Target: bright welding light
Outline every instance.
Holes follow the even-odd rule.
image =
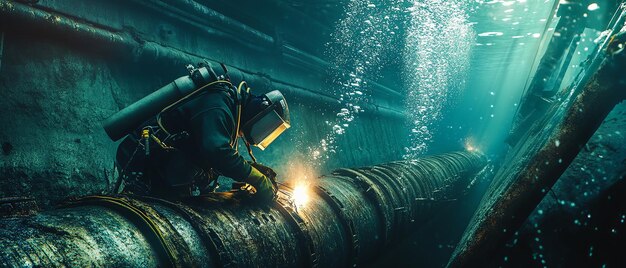
[[[471,145],[470,144],[466,144],[466,150],[470,152],[472,152],[476,150],[476,148],[475,148]]]
[[[292,193],[292,201],[297,208],[299,208],[305,205],[309,200],[309,194],[308,192],[309,190],[306,184],[301,183],[297,185],[296,185]]]
[[[471,138],[468,138],[465,143],[465,149],[469,152],[475,152],[480,151],[478,150],[480,149],[473,145],[473,141],[472,143]]]
[[[312,196],[312,185],[316,177],[317,172],[314,165],[306,164],[304,163],[310,162],[308,157],[291,156],[285,173],[288,174],[286,182],[292,190],[289,200],[296,210],[307,205]]]

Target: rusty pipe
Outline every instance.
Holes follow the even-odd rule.
[[[151,267],[162,266],[189,267],[349,267],[365,263],[391,243],[399,239],[449,201],[460,197],[473,177],[487,164],[481,155],[468,152],[455,152],[412,160],[351,169],[338,169],[331,174],[318,178],[309,188],[310,201],[296,209],[290,201],[293,191],[283,186],[277,202],[267,205],[249,205],[230,203],[219,203],[207,197],[179,202],[136,196],[94,196],[75,199],[63,208],[42,212],[33,216],[0,219],[0,267],[45,266]]]

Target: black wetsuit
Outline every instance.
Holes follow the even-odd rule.
[[[170,134],[185,133],[181,139],[163,140],[167,145],[175,147],[175,150],[163,150],[159,148],[152,148],[149,156],[135,156],[124,172],[128,174],[136,170],[143,174],[142,180],[147,181],[152,185],[150,191],[167,193],[173,189],[186,191],[193,183],[200,184],[206,183],[218,174],[226,176],[238,181],[243,181],[251,174],[251,166],[237,151],[232,145],[236,136],[236,108],[234,90],[225,84],[218,84],[184,101],[161,115],[161,124]],[[124,159],[129,159],[138,144],[137,140],[141,132],[141,128],[123,142],[118,150],[118,164],[124,170]],[[154,119],[145,125],[156,125]],[[159,129],[158,136],[163,137],[163,130]],[[140,147],[139,154],[145,154],[144,150]]]

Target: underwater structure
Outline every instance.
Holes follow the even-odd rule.
[[[626,99],[626,82],[623,78],[626,62],[624,50],[626,42],[626,5],[621,4],[609,24],[610,38],[602,42],[590,59],[590,69],[578,78],[572,87],[577,94],[560,103],[543,104],[540,115],[530,116],[520,111],[520,115],[533,123],[524,130],[517,130],[523,134],[517,134],[521,142],[512,147],[483,200],[449,262],[447,267],[470,267],[486,265],[488,256],[497,250],[498,245],[506,244],[512,233],[498,230],[517,230],[541,201],[582,150],[610,113],[618,104]],[[623,178],[624,173],[618,169],[615,179],[616,183]]]
[[[116,147],[102,130],[103,121],[116,112],[186,73],[185,66],[209,61],[212,66],[226,65],[233,81],[246,80],[254,93],[263,93],[279,88],[289,101],[290,109],[298,121],[284,139],[279,140],[258,159],[267,165],[275,167],[286,164],[284,156],[302,157],[303,152],[295,147],[314,147],[329,127],[326,122],[332,122],[341,106],[339,94],[327,89],[328,72],[337,67],[320,58],[321,54],[308,46],[321,47],[323,31],[309,28],[312,24],[301,25],[299,17],[291,17],[286,21],[272,17],[271,26],[284,31],[311,32],[308,36],[286,32],[274,35],[259,31],[215,10],[208,5],[186,0],[160,1],[97,1],[89,3],[70,1],[39,1],[35,3],[20,1],[0,1],[0,20],[3,26],[0,38],[2,55],[0,65],[4,90],[0,94],[5,101],[0,118],[4,163],[1,173],[8,179],[0,181],[8,196],[32,196],[47,205],[73,195],[96,194],[113,188],[115,173],[112,169]],[[370,165],[398,159],[395,154],[403,149],[405,139],[400,136],[405,118],[398,93],[386,81],[367,81],[375,100],[361,105],[364,112],[359,114],[362,122],[351,126],[351,131],[358,135],[339,140],[334,144],[340,148],[349,148],[329,160],[330,166],[325,172],[337,167]],[[273,2],[254,14],[266,18],[273,12],[300,14],[287,6],[275,6]],[[12,187],[16,182],[31,185],[47,184],[50,191]],[[31,130],[45,125],[45,131],[27,131],[23,124],[33,124]],[[377,146],[376,141],[382,138],[388,142],[384,146]],[[41,158],[41,147],[50,153]]]
[[[478,173],[486,166],[486,159],[478,153],[466,152],[455,152],[416,159],[351,169],[345,168],[335,170],[332,174],[320,177],[309,189],[306,203],[293,203],[295,191],[286,186],[282,187],[277,202],[267,206],[216,203],[201,197],[183,202],[175,202],[139,196],[90,196],[73,199],[58,209],[42,212],[35,215],[0,219],[0,264],[5,267],[40,266],[177,267],[349,267],[366,263],[388,246],[413,230],[439,210],[465,193]]]
[[[36,0],[0,0],[0,266],[207,266],[219,267],[296,266],[448,267],[625,266],[626,217],[623,193],[626,183],[626,79],[626,4],[625,0],[471,1],[416,0],[364,1],[122,0],[100,1]],[[293,127],[259,156],[259,161],[277,170],[282,180],[301,177],[294,170],[314,169],[321,177],[311,176],[307,203],[296,202],[303,189],[292,185],[281,186],[277,204],[265,207],[234,202],[215,195],[178,202],[138,196],[117,195],[118,171],[113,166],[116,145],[101,128],[106,118],[185,74],[187,65],[226,66],[233,83],[245,80],[256,94],[279,89],[288,99],[294,121]],[[422,144],[434,153],[465,151],[397,162],[418,155]],[[473,181],[486,162],[479,150],[490,158],[480,184]],[[470,195],[462,193],[472,184]]]

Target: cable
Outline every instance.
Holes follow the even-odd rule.
[[[160,246],[160,248],[166,256],[168,261],[169,261],[170,267],[180,267],[177,260],[176,254],[174,254],[174,250],[170,244],[166,239],[158,226],[144,211],[132,204],[122,198],[107,196],[96,195],[92,196],[87,196],[72,201],[69,205],[78,205],[82,203],[107,206],[108,205],[123,210],[121,211],[129,212],[131,216],[135,216],[136,222],[135,222],[141,230],[142,226],[147,228],[143,230],[149,231],[146,235],[153,234]],[[133,219],[129,218],[132,223]]]
[[[240,123],[241,119],[242,107],[241,101],[239,98],[237,107],[238,111],[237,120],[236,135],[239,133]],[[251,147],[249,143],[245,138],[246,137],[241,137],[243,138],[249,155],[254,163],[255,163],[257,162],[256,158],[253,153]],[[237,89],[237,96],[240,96],[241,90],[241,88],[244,84],[246,87],[246,92],[249,93],[250,89],[245,81],[241,81]],[[235,139],[234,146],[235,150],[238,150],[238,136]]]
[[[238,86],[237,89],[236,94],[236,98],[237,108],[236,106],[237,112],[237,118],[235,131],[233,141],[231,145],[237,152],[238,148],[238,141],[240,126],[242,109],[241,90],[242,86],[245,85],[247,89],[247,92],[249,92],[249,88],[247,85],[246,81],[241,81]]]

